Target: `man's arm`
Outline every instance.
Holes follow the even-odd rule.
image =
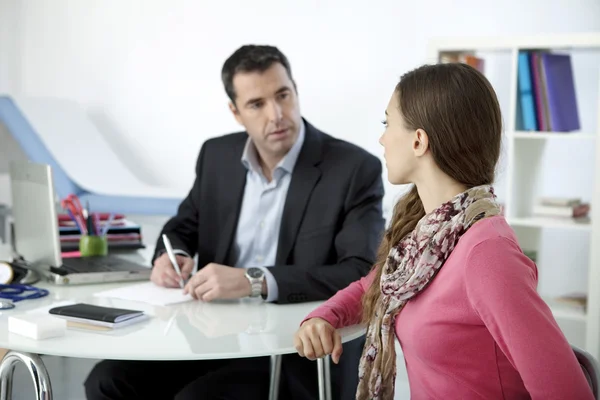
[[[205,149],[205,145],[203,145],[196,164],[196,177],[191,190],[178,208],[177,214],[168,221],[163,228],[158,238],[152,262],[165,251],[165,247],[162,238],[162,234],[166,234],[169,238],[176,253],[192,257],[195,255],[198,243],[198,202],[200,198],[201,182],[201,171],[204,159]]]
[[[337,255],[337,263],[329,265],[301,265],[268,267],[276,282],[278,294],[277,302],[281,304],[299,302],[323,300],[327,299],[333,295],[339,290],[367,275],[375,261],[377,251],[385,226],[385,222],[382,213],[382,201],[384,193],[382,178],[382,169],[381,162],[373,157],[367,157],[355,171],[345,202],[345,215],[341,230],[337,234],[334,241],[335,251]]]

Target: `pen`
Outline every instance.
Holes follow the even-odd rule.
[[[94,228],[96,235],[100,236],[101,235],[100,224],[100,218],[98,214],[99,213],[92,213],[93,217],[93,222]]]
[[[89,203],[86,203],[86,209],[84,209],[84,218],[85,218],[87,234],[91,236],[95,236],[96,234],[94,226],[93,216],[89,213]]]
[[[67,210],[67,212],[68,214],[75,223],[76,226],[79,230],[81,234],[86,234],[86,229],[83,223],[80,221],[79,216],[79,215],[73,213],[69,207]]]
[[[179,276],[180,278],[180,287],[183,288],[184,286],[183,279],[172,247],[170,241],[166,235],[167,234],[163,234],[162,237],[164,245],[165,245],[166,251],[173,267]]]

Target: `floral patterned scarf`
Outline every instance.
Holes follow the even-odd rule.
[[[487,184],[466,190],[423,217],[412,232],[390,249],[381,277],[381,295],[368,328],[365,344],[359,367],[359,383],[356,396],[357,400],[393,400],[396,374],[396,359],[394,338],[395,319],[406,303],[424,289],[430,283],[449,256],[463,234],[478,220],[500,214],[501,210],[495,199],[493,188]]]

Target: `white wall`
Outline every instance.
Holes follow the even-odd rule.
[[[239,129],[229,113],[219,75],[223,60],[242,43],[267,43],[279,46],[289,56],[299,88],[302,110],[305,117],[323,130],[361,145],[376,154],[382,155],[377,140],[381,132],[380,122],[390,94],[400,74],[424,61],[428,38],[438,36],[494,35],[548,32],[580,32],[600,30],[600,5],[597,0],[529,0],[484,1],[476,0],[412,2],[390,0],[374,2],[332,0],[295,2],[230,0],[226,2],[139,0],[0,0],[0,92],[74,99],[81,102],[120,156],[144,180],[173,186],[178,193],[186,193],[192,181],[194,161],[204,139]]]
[[[18,18],[20,14],[19,3],[15,0],[0,0],[0,94],[5,93],[15,93],[19,91],[20,76],[19,72],[20,58],[18,50],[19,37],[20,31],[18,27]],[[8,165],[10,160],[20,160],[26,158],[16,142],[2,125],[0,125],[0,204],[10,204],[10,193],[8,179]]]
[[[0,0],[0,93],[5,92],[13,92],[18,90],[17,83],[20,79],[19,70],[18,44],[20,31],[18,27],[18,18],[20,14],[19,2],[15,0]]]
[[[457,0],[453,5],[443,0],[412,1],[382,0],[370,3],[354,0],[305,1],[297,2],[231,0],[226,2],[181,0],[0,0],[0,92],[37,96],[51,96],[75,100],[81,103],[123,161],[144,181],[174,187],[173,191],[181,195],[187,193],[193,179],[193,167],[201,144],[207,138],[240,129],[230,114],[220,80],[220,69],[226,57],[243,43],[267,43],[279,46],[289,56],[299,88],[303,115],[318,127],[332,134],[363,146],[378,156],[382,154],[377,140],[382,130],[383,111],[400,74],[426,61],[426,46],[430,38],[444,36],[489,36],[600,31],[600,2],[596,0]],[[589,194],[591,148],[581,153],[582,166],[555,167],[555,159],[579,149],[554,142],[546,150],[544,193],[550,195]],[[587,94],[580,106],[585,129],[596,130],[597,72],[589,61],[576,67],[578,94]],[[508,93],[506,74],[510,59],[501,55],[488,64],[507,119]],[[543,283],[542,287],[551,293],[561,288],[560,269],[555,273],[545,270],[551,284]],[[543,252],[550,259],[569,261],[569,256],[558,252],[557,247],[548,241]],[[584,258],[573,263],[584,267],[589,244],[573,236],[573,244]],[[586,278],[583,270],[574,274],[568,285],[574,290],[584,287]],[[386,206],[391,205],[399,189],[387,185]],[[502,164],[500,168],[499,195],[503,197]],[[581,175],[583,179],[581,184],[571,177]],[[7,147],[0,144],[0,158]]]

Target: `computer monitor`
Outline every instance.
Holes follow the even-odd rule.
[[[63,258],[61,254],[60,232],[58,227],[57,204],[51,169],[49,165],[26,162],[12,162],[9,167],[12,189],[15,247],[15,252],[33,269],[51,281],[58,284],[75,284],[145,280],[150,278],[151,270],[148,266],[111,255],[94,257],[75,257]]]
[[[56,200],[51,167],[49,165],[14,161],[9,166],[12,197],[12,212],[14,223],[14,236],[15,251],[34,267],[49,270],[50,266],[58,267],[62,265],[62,259],[60,249],[60,240],[56,207]]]

